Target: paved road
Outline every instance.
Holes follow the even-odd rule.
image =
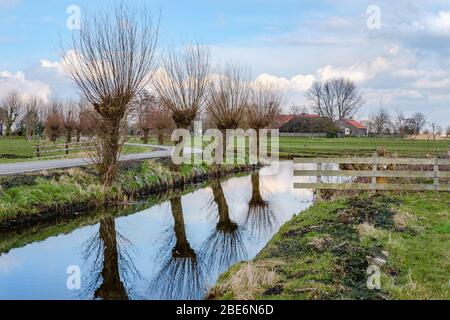
[[[84,158],[75,158],[73,159],[64,159],[40,161],[25,162],[6,164],[0,164],[0,176],[6,175],[35,172],[45,170],[69,168],[83,166],[91,164],[91,160]],[[171,156],[172,148],[165,146],[146,145],[138,144],[128,144],[126,145],[145,147],[156,148],[159,150],[144,153],[134,154],[130,154],[122,157],[121,161],[138,160],[151,159],[169,157]]]

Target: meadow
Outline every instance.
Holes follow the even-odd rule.
[[[384,148],[391,154],[395,153],[402,157],[446,156],[450,144],[450,140],[439,140],[435,141],[419,140],[409,140],[398,138],[385,138],[381,139],[375,138],[343,138],[337,139],[319,138],[280,137],[280,155],[283,157],[314,157],[351,156],[371,156],[380,148]]]
[[[45,140],[39,140],[41,141],[34,140],[28,141],[30,140],[20,137],[0,137],[0,163],[10,163],[30,161],[36,161],[41,160],[36,157],[36,145],[47,146],[60,145],[66,142],[62,139],[58,140],[55,144]],[[138,146],[124,146],[124,153],[139,153],[151,151],[151,148],[146,148]],[[62,148],[61,151],[48,154],[44,156],[64,156],[65,152]],[[72,151],[69,156],[71,157],[84,156],[81,152]],[[49,149],[60,149],[61,146]]]
[[[322,138],[280,137],[280,157],[284,158],[303,157],[322,157],[345,156],[372,156],[378,149],[383,148],[387,150],[390,154],[397,154],[401,157],[419,157],[442,156],[447,155],[450,144],[450,139],[444,140],[429,141],[425,140],[410,140],[398,138],[342,138],[338,139]],[[36,141],[29,141],[23,138],[7,137],[0,137],[0,163],[5,163],[38,160],[35,156],[35,151]],[[137,146],[126,146],[125,153],[133,153],[148,152],[150,149]],[[137,137],[130,137],[128,141],[131,143],[142,143],[142,140]],[[153,138],[149,141],[149,145],[158,145],[157,140]],[[171,145],[170,139],[166,139],[164,145]],[[43,141],[39,144],[48,145],[52,144],[48,142]],[[50,155],[63,155],[64,151]],[[56,144],[63,144],[64,140],[59,140]],[[76,156],[76,153],[70,156]]]

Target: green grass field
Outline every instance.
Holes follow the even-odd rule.
[[[398,138],[340,138],[336,139],[326,138],[281,137],[280,138],[280,156],[287,158],[298,157],[327,157],[348,155],[353,156],[371,156],[380,148],[384,148],[390,153],[396,153],[401,157],[443,156],[447,154],[450,143],[450,139],[433,141],[421,140],[409,140]],[[139,143],[141,140],[137,138],[131,138],[131,141]],[[172,145],[169,139],[165,139],[165,145]],[[151,139],[150,144],[157,144],[156,139]],[[209,145],[205,141],[204,146]]]
[[[284,157],[290,157],[294,156],[305,157],[319,157],[342,156],[346,155],[355,156],[370,156],[380,148],[384,148],[390,153],[396,153],[401,157],[423,157],[428,155],[435,156],[442,156],[447,154],[450,140],[432,141],[421,141],[405,140],[397,138],[387,139],[365,138],[344,138],[340,139],[314,138],[280,137],[280,155]]]
[[[280,137],[280,156],[284,158],[301,157],[317,157],[350,156],[371,156],[380,148],[384,148],[390,153],[395,153],[402,157],[411,157],[442,156],[446,155],[450,144],[450,140],[429,141],[423,140],[405,140],[397,138],[386,138],[382,139],[372,138],[344,138],[340,139],[318,138]],[[12,138],[0,137],[0,163],[5,163],[35,160],[35,143],[22,138]],[[125,153],[132,153],[147,152],[147,148],[127,146]],[[135,137],[131,137],[128,142],[135,143],[142,143],[141,139]],[[156,146],[157,142],[153,137],[148,143]],[[170,141],[166,138],[165,145],[171,145]],[[62,140],[57,143],[64,143]]]
[[[26,139],[17,137],[0,137],[0,163],[9,163],[29,161],[39,161],[35,154],[36,150],[35,147],[37,143],[36,141],[30,141]],[[146,148],[137,146],[124,146],[124,153],[136,153],[147,152],[151,150],[150,148]],[[55,156],[64,155],[64,151],[47,154],[42,156]],[[45,141],[41,141],[39,145],[52,146],[52,143]],[[80,154],[76,152],[69,155],[71,157],[75,157]],[[59,140],[56,144],[64,144],[64,140]]]
[[[23,161],[27,160],[31,160],[34,156],[35,149],[34,148],[35,143],[29,141],[25,139],[18,138],[14,138],[0,137],[0,163],[11,162],[22,160]]]

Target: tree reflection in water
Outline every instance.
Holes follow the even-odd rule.
[[[148,290],[148,295],[150,299],[173,300],[185,300],[202,299],[206,291],[206,286],[204,274],[195,252],[191,247],[187,239],[184,220],[181,196],[178,196],[170,200],[172,213],[174,220],[174,225],[173,234],[176,239],[170,238],[170,244],[164,247],[173,247],[171,254],[162,265],[163,266],[152,281]]]
[[[92,296],[96,299],[111,300],[128,300],[130,293],[124,283],[129,286],[140,276],[134,264],[132,255],[130,254],[133,249],[131,243],[116,230],[114,215],[106,215],[100,222],[99,231],[86,241],[83,246],[83,258],[88,266],[90,266],[87,276],[83,280],[84,289],[86,296]]]
[[[213,275],[217,275],[223,273],[229,267],[234,264],[248,258],[242,231],[235,222],[230,219],[229,208],[223,190],[221,183],[219,179],[212,180],[211,186],[213,193],[213,200],[217,209],[218,216],[219,220],[214,231],[204,243],[201,249],[201,255],[203,263],[209,270],[208,274]]]
[[[253,238],[260,240],[268,240],[273,234],[279,226],[275,212],[270,206],[269,202],[264,200],[262,197],[260,187],[260,176],[258,171],[251,174],[252,196],[249,202],[247,215],[245,224],[249,229]]]

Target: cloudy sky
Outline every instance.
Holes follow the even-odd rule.
[[[286,93],[285,104],[287,108],[291,103],[304,104],[304,93],[314,81],[343,76],[355,80],[363,92],[366,103],[359,117],[363,118],[381,105],[391,110],[399,108],[409,112],[422,111],[432,120],[447,126],[450,122],[450,0],[389,0],[194,0],[138,1],[130,0],[126,2],[142,2],[162,12],[162,46],[198,41],[210,44],[215,62],[233,60],[251,67],[254,77],[277,83]],[[0,0],[0,96],[13,87],[28,95],[37,94],[46,99],[55,96],[62,98],[75,94],[72,86],[61,68],[57,51],[59,40],[69,39],[72,30],[67,29],[68,8],[71,4],[81,7],[81,13],[100,9],[111,4],[112,0],[83,1],[71,0]],[[376,19],[378,7],[381,20]]]

